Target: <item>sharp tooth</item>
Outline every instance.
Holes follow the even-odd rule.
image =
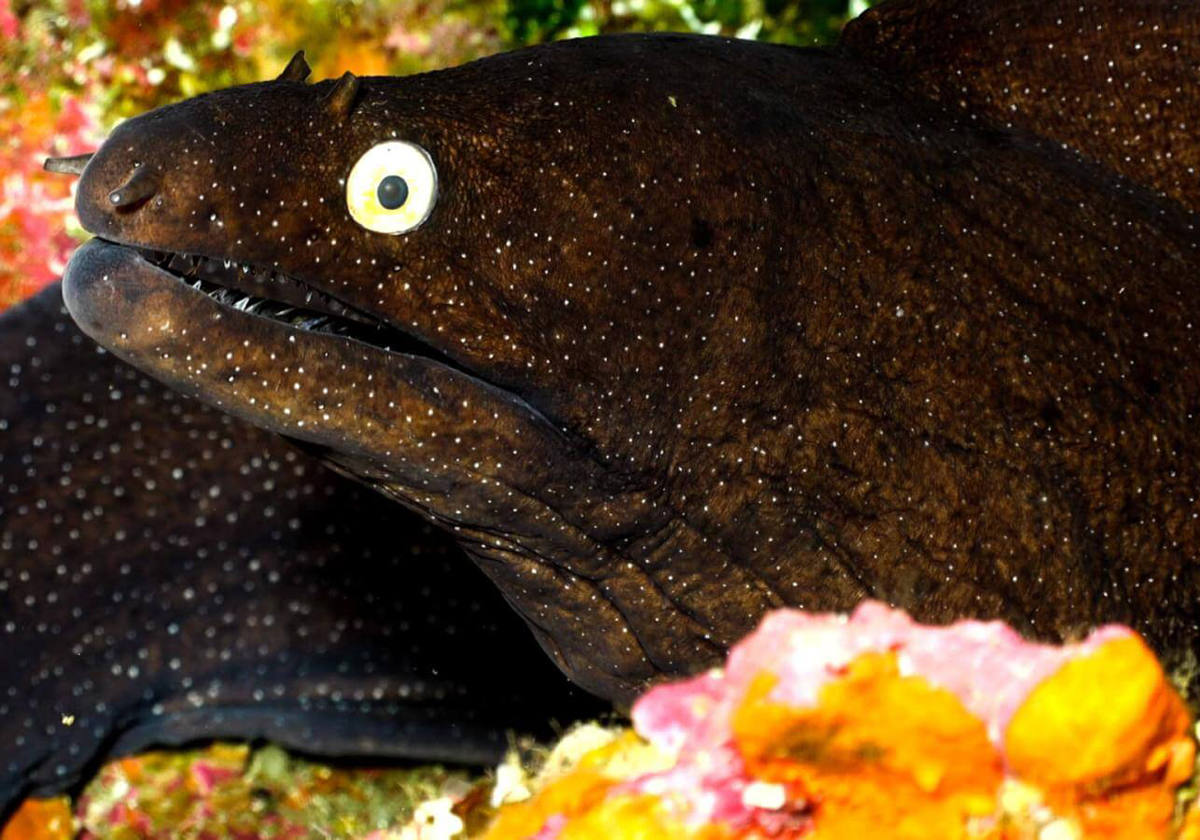
[[[248,297],[244,297],[234,303],[234,308],[245,312],[247,306],[250,302],[251,299]]]
[[[202,284],[200,280],[198,279],[191,285],[195,289],[201,289]]]

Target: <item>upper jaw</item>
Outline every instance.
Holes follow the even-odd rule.
[[[301,280],[277,270],[230,259],[182,254],[117,243],[110,244],[132,250],[146,263],[207,296],[224,307],[312,332],[317,331],[346,337],[389,352],[408,352],[432,358],[455,367],[460,367],[435,349],[419,342],[407,333],[389,326],[385,321],[351,306]]]
[[[216,258],[128,246],[133,248],[147,261],[193,286],[198,284],[213,297],[217,287],[228,290],[230,299],[240,301],[250,298],[256,301],[272,301],[302,310],[310,310],[369,325],[379,325],[378,320],[354,309],[333,297],[294,277],[275,269],[226,258]],[[246,309],[249,302],[239,304],[239,309]]]

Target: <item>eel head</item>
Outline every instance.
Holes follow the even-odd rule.
[[[650,678],[705,666],[750,625],[770,593],[750,576],[716,579],[702,566],[674,575],[663,559],[698,546],[664,497],[665,436],[677,403],[648,401],[647,377],[667,386],[693,377],[692,368],[669,363],[672,344],[703,346],[701,287],[660,282],[654,264],[688,265],[693,277],[713,243],[712,227],[730,210],[722,191],[703,187],[709,178],[753,178],[726,159],[710,172],[684,165],[666,176],[711,193],[708,207],[644,207],[645,183],[659,149],[702,130],[712,113],[670,133],[638,122],[649,101],[668,117],[677,104],[635,84],[635,75],[598,72],[624,54],[602,42],[600,49],[557,48],[513,54],[444,72],[406,78],[343,78],[308,85],[300,58],[277,80],[212,92],[121,123],[92,158],[55,163],[60,171],[81,171],[76,209],[93,239],[78,250],[65,274],[64,298],[75,320],[100,344],[179,390],[283,435],[451,530],[520,611],[554,660],[581,685],[609,698],[626,699]],[[692,313],[672,325],[657,316],[663,306]],[[635,40],[620,47],[650,54],[654,44]],[[598,138],[590,124],[611,124],[614,138]],[[687,85],[686,55],[671,72]],[[560,89],[565,74],[581,79],[578,90]],[[644,266],[627,262],[630,245]]]

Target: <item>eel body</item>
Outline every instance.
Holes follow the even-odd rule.
[[[94,238],[75,255],[63,280],[66,305],[82,329],[121,358],[182,392],[284,437],[446,530],[494,581],[556,663],[580,686],[621,704],[652,680],[707,667],[775,605],[845,610],[869,595],[904,607],[920,620],[1001,617],[1036,638],[1069,638],[1102,621],[1131,622],[1172,662],[1195,661],[1200,614],[1200,304],[1200,245],[1194,168],[1200,10],[1160,1],[954,3],[888,2],[853,23],[837,50],[806,50],[683,35],[605,37],[549,44],[426,75],[308,82],[299,58],[276,80],[207,94],[122,123],[82,169],[76,207]]]
[[[266,738],[310,754],[471,762],[491,761],[503,754],[511,731],[547,734],[548,723],[598,711],[543,658],[514,613],[448,538],[360,485],[335,475],[277,437],[183,397],[102,351],[73,325],[55,286],[0,317],[0,367],[8,378],[0,395],[0,644],[0,823],[22,797],[76,790],[101,759],[149,747],[215,737]]]

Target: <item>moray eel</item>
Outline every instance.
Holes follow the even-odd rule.
[[[498,759],[512,731],[549,735],[548,724],[600,711],[543,657],[515,614],[446,536],[356,483],[340,478],[278,438],[176,393],[97,348],[70,320],[56,286],[0,317],[0,367],[7,377],[0,399],[0,636],[6,651],[0,658],[0,824],[22,797],[76,790],[104,757],[211,737],[268,738],[308,753],[480,762]]]
[[[681,35],[604,37],[549,44],[411,78],[343,78],[310,84],[301,58],[277,80],[202,95],[123,123],[80,169],[77,211],[94,238],[72,258],[62,290],[79,327],[121,358],[180,391],[286,438],[448,531],[497,585],[559,667],[585,689],[623,704],[650,681],[710,666],[772,606],[845,610],[867,596],[903,606],[920,619],[1002,618],[1036,638],[1068,638],[1101,621],[1132,622],[1173,663],[1195,658],[1200,597],[1200,306],[1194,134],[1200,11],[1164,2],[1049,3],[889,2],[852,24],[837,50],[811,50]]]

